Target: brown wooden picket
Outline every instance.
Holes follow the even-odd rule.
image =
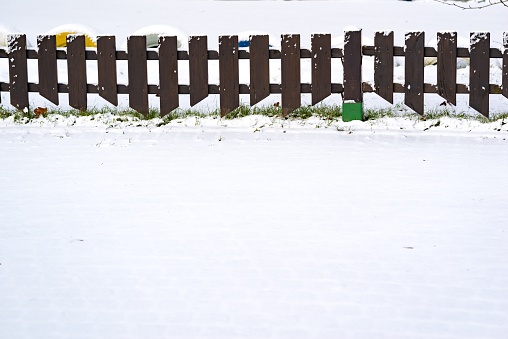
[[[87,108],[87,84],[86,69],[85,46],[85,37],[82,35],[67,35],[67,55],[68,77],[69,105],[74,108],[85,112]]]
[[[437,82],[438,94],[450,103],[456,106],[456,98],[457,58],[457,32],[447,32],[445,33],[438,33],[438,41],[437,72]]]
[[[38,64],[39,86],[39,94],[57,106],[59,104],[58,89],[57,63],[56,54],[56,36],[52,35],[42,35],[37,38],[38,48]]]
[[[177,37],[173,36],[161,36],[159,39],[159,86],[160,108],[160,113],[162,117],[179,107],[178,78]]]
[[[87,93],[97,94],[117,107],[119,94],[129,94],[129,106],[144,115],[149,111],[149,94],[160,96],[160,111],[162,116],[179,107],[179,94],[190,94],[190,103],[193,107],[211,94],[220,94],[220,107],[222,117],[240,106],[240,94],[250,94],[250,105],[255,105],[273,93],[282,95],[282,114],[286,116],[301,106],[301,94],[310,92],[313,106],[333,94],[341,93],[346,101],[362,102],[364,93],[373,92],[393,104],[394,93],[404,93],[404,104],[419,114],[424,114],[424,93],[438,94],[451,104],[456,106],[457,94],[468,94],[470,107],[489,117],[489,94],[501,94],[508,99],[508,33],[503,33],[503,49],[490,48],[490,33],[472,33],[470,48],[457,47],[457,32],[439,33],[437,49],[424,46],[424,32],[411,32],[406,35],[405,46],[394,46],[394,32],[376,32],[373,46],[362,46],[361,31],[345,32],[344,48],[331,48],[331,34],[313,34],[310,49],[300,48],[300,35],[281,35],[281,51],[271,48],[268,35],[255,35],[250,37],[249,49],[238,48],[238,36],[221,36],[218,51],[208,50],[206,36],[190,36],[188,52],[177,49],[177,37],[171,36],[160,37],[158,50],[146,49],[146,36],[132,36],[128,38],[127,51],[116,50],[115,36],[98,36],[96,49],[86,49],[84,35],[71,35],[67,36],[67,49],[56,48],[55,36],[40,35],[37,40],[37,49],[27,48],[26,36],[17,34],[8,37],[8,49],[0,48],[0,58],[9,58],[9,82],[0,82],[0,92],[10,92],[10,104],[23,111],[29,106],[28,92],[36,92],[55,105],[59,105],[59,93],[68,93],[70,106],[82,110],[87,110]],[[424,83],[424,57],[437,58],[437,83]],[[362,80],[362,64],[364,55],[374,57],[374,86]],[[470,62],[469,84],[457,83],[457,58],[468,58]],[[502,59],[502,84],[490,84],[490,59]],[[342,58],[344,75],[343,83],[332,83],[332,58]],[[396,57],[405,57],[404,84],[394,82],[394,61]],[[147,60],[157,60],[159,67],[159,84],[148,84]],[[248,59],[250,66],[250,84],[239,84],[239,59]],[[128,85],[117,83],[117,60],[128,60]],[[281,83],[270,83],[270,59],[279,59],[281,67]],[[97,60],[98,84],[87,84],[87,60]],[[219,60],[219,84],[210,84],[208,78],[209,60]],[[37,59],[39,83],[28,83],[28,59]],[[301,83],[301,59],[311,59],[311,83]],[[189,63],[189,84],[179,84],[179,61]],[[58,83],[58,60],[67,60],[68,83]]]
[[[239,73],[238,50],[238,36],[219,36],[219,73],[220,83],[219,87],[220,95],[220,108],[221,116],[224,116],[239,107]]]
[[[115,36],[99,36],[97,39],[97,52],[98,74],[98,87],[99,95],[113,105],[118,106],[117,74],[116,51],[116,40]]]
[[[13,106],[20,110],[27,109],[29,105],[28,92],[28,77],[27,64],[26,41],[26,35],[8,35],[9,64],[10,92],[10,101]]]
[[[255,105],[270,95],[270,85],[269,81],[270,77],[269,72],[269,35],[255,35],[250,38],[250,45],[249,49],[250,55],[250,105]]]
[[[189,40],[189,74],[190,82],[189,86],[190,94],[190,105],[193,106],[200,102],[208,96],[208,61],[207,38],[206,36],[191,36]]]
[[[282,115],[286,116],[301,106],[300,77],[301,70],[300,69],[300,34],[290,34],[288,35],[282,35],[281,58],[281,79],[282,111]]]
[[[419,114],[424,115],[424,40],[424,32],[412,32],[406,34],[405,73],[405,104]]]
[[[470,64],[470,82],[469,105],[482,114],[487,117],[489,116],[489,94],[490,88],[489,84],[490,64],[490,33],[471,33]]]
[[[128,80],[129,102],[129,106],[133,109],[143,114],[147,114],[149,110],[148,95],[147,65],[146,36],[130,36],[127,42],[128,64]]]
[[[376,32],[374,41],[375,47],[374,72],[374,84],[376,93],[391,104],[393,104],[393,86],[394,64],[394,32]]]
[[[502,73],[503,71],[502,80],[502,86],[503,90],[502,92],[505,97],[508,98],[508,32],[505,32],[503,36],[504,53],[503,54],[503,64]]]
[[[349,101],[353,101],[358,103],[363,101],[362,82],[362,54],[361,31],[355,31],[345,32],[344,41],[345,39],[344,48],[344,100]]]
[[[312,69],[311,76],[312,74],[312,105],[315,105],[331,95],[331,34],[313,34],[311,39]]]

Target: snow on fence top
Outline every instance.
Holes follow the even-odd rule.
[[[57,48],[54,35],[42,35],[37,38],[38,49],[28,48],[25,34],[11,35],[8,39],[8,49],[0,48],[0,58],[9,58],[9,83],[0,82],[0,91],[10,92],[10,104],[21,110],[28,107],[28,92],[37,92],[55,105],[59,104],[58,93],[68,93],[70,106],[82,110],[87,110],[87,93],[96,93],[114,105],[118,105],[118,94],[127,94],[132,108],[144,114],[148,113],[148,95],[159,96],[161,115],[166,114],[179,107],[179,94],[190,94],[190,105],[196,105],[211,94],[220,94],[220,107],[222,116],[239,107],[239,94],[250,94],[250,102],[252,106],[275,92],[282,95],[282,111],[285,116],[301,106],[301,93],[311,93],[313,106],[333,94],[341,94],[344,101],[361,102],[364,93],[373,92],[392,104],[394,93],[404,93],[404,103],[419,114],[424,114],[424,93],[439,94],[448,103],[456,105],[456,94],[469,94],[469,105],[485,116],[489,116],[489,94],[501,94],[508,99],[508,33],[503,33],[503,48],[490,48],[490,32],[471,33],[469,48],[457,45],[457,34],[452,32],[438,33],[435,46],[425,47],[424,32],[406,32],[405,46],[394,46],[394,32],[385,31],[376,33],[372,45],[362,45],[362,30],[345,31],[343,48],[333,47],[331,34],[313,34],[311,49],[300,48],[300,34],[281,35],[280,49],[274,49],[269,35],[254,35],[249,37],[249,47],[241,47],[238,36],[220,36],[219,51],[208,50],[206,36],[191,36],[185,45],[177,36],[162,36],[157,39],[157,49],[147,48],[147,35],[134,35],[127,39],[126,50],[116,50],[115,36],[97,36],[97,48],[87,48],[84,36],[74,35],[67,37],[67,49]],[[467,62],[470,70],[469,83],[457,83],[457,60]],[[39,83],[29,83],[27,70],[27,59],[38,59]],[[311,59],[312,78],[310,83],[301,83],[301,59]],[[343,83],[332,82],[332,59],[343,61]],[[158,60],[158,83],[148,84],[147,60]],[[495,63],[501,73],[502,84],[491,84],[489,79],[491,58],[503,61]],[[437,64],[437,83],[424,83],[424,67],[428,64]],[[58,59],[67,59],[67,72],[71,75],[67,84],[58,82]],[[118,60],[128,60],[128,85],[118,83]],[[209,84],[209,60],[219,60],[219,84]],[[373,82],[367,81],[362,73],[362,59],[373,57]],[[239,83],[239,61],[243,59],[249,59],[249,83]],[[87,83],[87,60],[97,60],[97,83]],[[272,83],[270,59],[281,59],[279,83]],[[394,67],[404,64],[404,83],[394,83]],[[179,74],[178,63],[188,59],[189,75]],[[179,77],[188,77],[188,84],[180,84]]]

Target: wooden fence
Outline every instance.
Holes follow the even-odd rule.
[[[211,94],[220,94],[220,114],[224,115],[240,106],[239,94],[250,94],[250,104],[254,105],[273,93],[280,93],[283,116],[288,114],[301,106],[301,93],[311,93],[313,106],[334,93],[342,93],[344,101],[363,102],[363,93],[374,92],[392,104],[394,93],[404,93],[404,103],[419,114],[424,114],[424,93],[437,93],[450,103],[456,104],[456,94],[469,94],[469,105],[485,116],[489,116],[489,94],[501,94],[508,98],[508,32],[503,35],[504,51],[490,47],[490,33],[471,33],[470,48],[457,48],[457,33],[438,33],[438,49],[424,46],[424,32],[406,33],[404,46],[394,46],[394,32],[379,32],[375,34],[374,46],[362,46],[361,31],[345,32],[344,48],[331,48],[331,34],[312,34],[311,50],[300,48],[300,35],[281,35],[281,50],[270,49],[268,36],[251,36],[249,49],[238,49],[238,36],[220,36],[218,51],[207,50],[207,36],[190,36],[188,51],[177,50],[177,37],[160,36],[158,49],[146,49],[146,36],[129,36],[126,51],[116,50],[115,36],[98,36],[96,49],[85,49],[85,36],[68,35],[66,49],[56,49],[56,36],[38,36],[37,49],[27,49],[25,35],[10,35],[8,50],[0,49],[0,58],[9,58],[9,83],[0,82],[0,91],[10,92],[10,104],[21,110],[29,106],[28,92],[37,92],[55,105],[59,104],[58,93],[68,93],[70,106],[80,110],[87,110],[87,93],[96,93],[113,105],[118,106],[118,94],[128,94],[130,107],[146,115],[149,109],[148,94],[159,95],[161,116],[179,107],[179,94],[189,94],[192,107]],[[503,58],[502,86],[489,83],[490,58]],[[437,84],[424,83],[424,57],[437,57]],[[374,86],[362,80],[362,56],[374,56]],[[469,84],[458,84],[456,63],[459,58],[469,58],[470,66]],[[405,79],[403,84],[394,82],[394,57],[405,57]],[[332,83],[331,58],[341,58],[343,63],[343,83]],[[269,59],[281,59],[281,84],[270,83]],[[159,60],[159,85],[148,84],[147,60]],[[239,84],[239,59],[250,59],[250,84]],[[310,57],[312,66],[311,83],[300,83],[300,61]],[[128,85],[117,84],[117,60],[128,60]],[[178,60],[189,60],[189,85],[178,84]],[[27,59],[38,59],[39,83],[28,83]],[[97,60],[98,84],[87,84],[86,60]],[[219,60],[219,84],[208,84],[208,60]],[[57,59],[67,59],[68,84],[59,83],[57,75]]]

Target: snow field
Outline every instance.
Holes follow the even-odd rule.
[[[340,133],[335,130],[276,128],[256,133],[244,128],[163,128],[39,127],[1,128],[0,155],[4,162],[0,185],[6,193],[0,197],[2,227],[0,231],[0,335],[11,338],[118,337],[126,338],[149,337],[213,338],[226,337],[320,338],[347,337],[504,338],[508,313],[507,262],[505,219],[506,198],[504,180],[508,147],[501,138],[413,133],[395,135],[366,132]]]

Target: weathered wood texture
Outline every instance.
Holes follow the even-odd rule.
[[[376,32],[374,40],[375,47],[374,66],[374,82],[375,92],[384,99],[393,105],[393,91],[394,59],[394,55],[393,51],[394,47],[394,32]]]
[[[489,116],[489,86],[490,64],[490,60],[489,56],[490,50],[490,33],[471,33],[470,38],[470,84],[469,105],[480,113],[487,117]]]
[[[239,73],[238,50],[238,36],[219,36],[219,71],[220,83],[219,87],[220,93],[220,106],[221,116],[224,116],[239,107]]]
[[[10,101],[13,106],[20,110],[28,109],[29,105],[28,92],[28,79],[27,64],[26,41],[26,35],[16,34],[8,36],[9,71],[10,85]]]
[[[405,41],[406,41],[405,68],[405,104],[419,114],[424,115],[424,44],[425,40],[424,36],[424,32],[412,32],[406,34]]]
[[[312,74],[312,105],[315,105],[331,95],[331,34],[313,34],[311,39],[312,69],[311,76]]]
[[[115,36],[98,36],[97,41],[97,52],[98,74],[99,95],[112,104],[118,106],[117,79],[116,47]]]
[[[67,57],[68,75],[69,97],[69,105],[74,108],[85,112],[87,108],[87,78],[86,73],[85,42],[85,35],[67,35]]]
[[[145,115],[149,112],[148,93],[147,66],[146,36],[130,36],[127,42],[128,64],[128,78],[129,100],[129,106],[133,109]]]
[[[251,37],[249,49],[250,55],[250,105],[254,105],[269,96],[270,92],[269,75],[269,35],[256,35]]]
[[[358,103],[363,101],[362,82],[362,53],[361,30],[356,31],[346,31],[344,37],[344,101],[353,101]]]
[[[177,38],[176,36],[161,36],[159,39],[159,83],[160,111],[162,117],[179,107],[178,81]]]
[[[283,116],[286,116],[301,106],[300,79],[301,79],[300,72],[301,74],[300,63],[300,34],[291,34],[289,35],[282,35],[281,62],[281,83],[282,105],[282,112]]]
[[[503,66],[502,73],[503,71],[502,80],[502,84],[503,90],[502,92],[505,97],[508,98],[508,32],[505,32],[503,36],[504,53],[503,54]]]
[[[437,80],[438,94],[448,102],[456,106],[456,93],[457,63],[457,32],[447,32],[445,33],[438,33],[438,39],[437,74]]]
[[[189,39],[189,58],[190,104],[192,107],[208,96],[208,61],[207,40],[207,36],[191,36]]]
[[[56,36],[52,35],[41,35],[37,37],[38,53],[38,65],[39,87],[39,94],[46,99],[56,105],[59,105],[58,88],[57,63],[56,54]]]

